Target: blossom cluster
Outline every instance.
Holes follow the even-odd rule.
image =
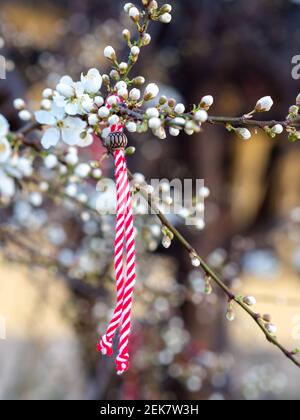
[[[29,177],[32,173],[33,170],[32,165],[32,160],[24,156],[21,156],[16,153],[14,153],[9,140],[9,124],[5,117],[0,114],[0,196],[1,196],[7,199],[13,197],[16,191],[16,182],[24,177]]]

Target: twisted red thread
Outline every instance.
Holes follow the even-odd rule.
[[[114,152],[116,181],[117,201],[116,235],[115,244],[115,268],[116,278],[117,300],[113,316],[106,332],[97,346],[99,351],[110,356],[112,355],[112,341],[118,327],[121,325],[119,341],[118,356],[116,360],[117,370],[118,375],[123,373],[129,368],[129,339],[131,328],[131,318],[134,288],[136,281],[136,256],[132,205],[131,200],[130,186],[128,178],[126,162],[124,150],[118,150]],[[111,132],[118,132],[123,131],[124,126],[119,124],[111,127]],[[125,253],[125,243],[126,245],[126,277],[123,258]],[[107,103],[107,108],[111,108]],[[118,102],[122,101],[119,97]]]

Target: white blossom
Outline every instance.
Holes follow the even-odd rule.
[[[128,97],[128,89],[126,88],[122,88],[118,90],[118,96],[124,99],[127,99]]]
[[[180,134],[180,130],[176,128],[172,127],[170,127],[169,132],[171,136],[175,136],[175,137],[179,135]]]
[[[128,131],[133,133],[137,131],[137,124],[135,122],[131,121],[126,124],[126,128]]]
[[[203,110],[205,109],[200,109],[202,110],[197,111],[194,116],[194,117],[197,122],[204,123],[208,120],[208,116],[207,111]]]
[[[118,104],[119,100],[119,98],[115,95],[111,95],[113,96],[110,96],[107,100],[108,105],[113,106]]]
[[[252,306],[256,305],[257,301],[256,301],[255,297],[251,296],[248,296],[244,298],[243,301],[247,306]]]
[[[114,61],[116,58],[116,53],[113,47],[109,46],[107,46],[104,50],[104,56],[109,59]]]
[[[38,192],[34,192],[30,194],[29,198],[29,202],[35,207],[39,207],[41,206],[43,202],[43,198],[41,194]]]
[[[108,118],[109,114],[110,116],[110,111],[107,107],[103,106],[104,107],[99,108],[98,112],[98,116],[101,118]]]
[[[138,101],[141,97],[141,91],[138,89],[135,88],[131,90],[129,94],[129,98],[133,101]]]
[[[151,42],[152,39],[150,34],[148,33],[144,33],[142,37],[142,41],[144,46],[148,46]]]
[[[31,120],[32,116],[31,112],[27,110],[23,109],[24,110],[21,110],[18,114],[19,117],[22,121],[27,122]]]
[[[159,117],[159,113],[158,109],[153,107],[154,108],[149,108],[146,110],[146,114],[148,118],[157,118]]]
[[[163,14],[159,17],[159,21],[163,23],[168,24],[170,23],[172,19],[172,15],[169,13],[165,13]]]
[[[282,125],[280,124],[276,124],[276,125],[271,128],[273,129],[271,129],[273,133],[279,135],[283,133],[284,129]]]
[[[65,157],[65,160],[67,164],[73,166],[77,165],[78,161],[79,161],[78,154],[73,152],[72,153],[72,149]]]
[[[81,139],[80,134],[85,130],[86,126],[86,122],[82,121],[80,118],[66,117],[64,109],[60,108],[53,104],[51,111],[39,111],[35,113],[35,115],[37,122],[48,127],[45,131],[41,140],[42,146],[47,149],[58,144],[60,140],[69,145],[75,145],[79,143]]]
[[[98,122],[98,118],[97,114],[90,114],[88,117],[88,122],[90,126],[95,126]]]
[[[9,158],[11,155],[11,147],[6,137],[0,137],[0,164],[6,162]]]
[[[24,100],[20,98],[16,98],[13,102],[13,105],[16,110],[21,110],[25,108],[25,102]]]
[[[247,140],[251,139],[252,136],[250,131],[246,128],[238,128],[237,127],[236,132],[241,139],[243,140]]]
[[[147,101],[151,100],[157,97],[159,93],[159,88],[155,83],[151,83],[146,87],[144,95],[144,99]]]
[[[271,97],[270,96],[266,96],[266,97],[261,98],[257,103],[255,107],[255,111],[258,112],[269,112],[272,107],[274,103]]]
[[[203,97],[200,102],[200,107],[206,110],[210,110],[208,109],[213,105],[214,101],[214,100],[213,96],[209,95],[207,95]]]
[[[82,133],[81,134],[77,144],[75,145],[81,148],[84,148],[89,146],[93,143],[94,139],[93,134],[90,132],[87,131]]]
[[[89,70],[86,76],[82,75],[81,76],[81,83],[85,92],[89,94],[95,94],[99,92],[102,86],[102,77],[97,69],[94,68]]]
[[[119,116],[114,114],[115,115],[110,116],[108,120],[109,125],[111,126],[119,124],[120,120]]]
[[[271,335],[275,335],[277,333],[278,329],[276,325],[269,323],[265,325],[266,329]]]
[[[149,128],[150,128],[154,130],[159,129],[161,126],[162,122],[159,118],[155,117],[151,117],[153,118],[150,118],[149,123],[148,122]]]
[[[185,110],[185,108],[184,104],[180,103],[176,105],[174,110],[176,114],[180,114],[178,115],[184,114]]]
[[[5,117],[4,116],[0,114],[0,137],[6,137],[9,131],[9,124]]]
[[[89,175],[91,171],[91,166],[86,163],[79,163],[81,164],[77,165],[74,172],[75,174],[76,175],[81,178],[85,178]]]
[[[140,53],[140,48],[136,46],[133,46],[131,49],[131,54],[134,56],[138,56]]]
[[[138,21],[140,17],[140,11],[134,6],[130,8],[128,13],[131,19],[132,18],[134,21]]]
[[[47,88],[43,90],[42,95],[44,99],[48,99],[52,98],[53,94],[53,90],[49,88]]]
[[[104,98],[101,96],[96,96],[94,99],[95,104],[99,107],[103,106],[104,102]]]
[[[53,154],[50,154],[44,158],[44,164],[46,168],[51,169],[55,168],[58,164],[58,160],[57,156]]]
[[[43,99],[41,102],[41,109],[47,110],[51,110],[52,105],[52,101],[49,99]]]
[[[124,5],[124,9],[125,13],[129,13],[129,11],[133,6],[134,8],[134,4],[132,3],[127,3]]]
[[[0,168],[0,196],[3,196],[9,198],[13,197],[15,193],[15,184],[14,180],[10,177]]]
[[[64,108],[67,114],[73,116],[86,114],[92,110],[94,103],[92,98],[85,92],[84,88],[84,84],[80,82],[75,82],[68,76],[64,76],[60,81],[56,88],[53,99],[57,107]],[[87,87],[89,82],[92,85],[94,83],[87,80],[85,83]]]
[[[115,88],[117,91],[121,89],[127,89],[127,87],[128,87],[126,82],[124,81],[120,81],[116,83]]]

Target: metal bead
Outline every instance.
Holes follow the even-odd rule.
[[[122,132],[113,132],[115,133],[110,133],[108,137],[105,141],[105,145],[109,151],[113,152],[117,150],[124,149],[127,147],[128,143],[128,139],[126,135]]]

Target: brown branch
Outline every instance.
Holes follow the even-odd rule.
[[[207,123],[212,124],[220,124],[225,125],[229,124],[235,127],[256,128],[263,129],[266,127],[272,127],[278,124],[282,125],[284,127],[300,127],[300,117],[292,119],[288,119],[283,121],[271,120],[267,120],[263,121],[251,119],[243,117],[236,117],[214,116],[209,116]],[[144,111],[140,109],[136,108],[131,109],[127,107],[127,105],[123,103],[118,105],[120,114],[122,115],[126,115],[136,121],[143,121],[146,119],[146,115]],[[170,126],[174,125],[173,121],[175,117],[173,118],[167,116],[165,120],[166,124]],[[189,119],[193,118],[193,113],[187,113],[179,116],[185,119]],[[176,126],[184,127],[184,124],[176,123]]]
[[[263,332],[267,340],[275,346],[289,359],[298,367],[300,368],[300,362],[293,353],[284,347],[273,335],[268,332],[260,315],[251,310],[249,306],[245,304],[241,298],[234,295],[226,285],[220,278],[199,255],[197,252],[182,234],[172,225],[161,211],[156,206],[154,197],[143,189],[141,186],[136,186],[141,194],[148,202],[149,206],[161,222],[163,226],[166,226],[183,247],[187,250],[189,254],[198,258],[201,263],[201,267],[207,276],[209,276],[223,291],[230,301],[235,301],[253,320]],[[131,181],[135,180],[132,174],[128,169],[128,174]]]

